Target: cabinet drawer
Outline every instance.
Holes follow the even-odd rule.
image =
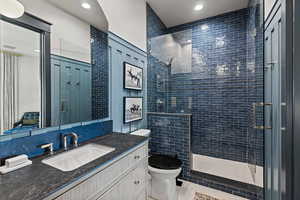
[[[122,197],[123,197],[122,200],[135,200],[141,192],[145,191],[146,193],[146,188],[145,179],[146,181],[145,174],[146,176],[145,160],[141,162],[140,163],[136,168],[122,180],[122,182],[119,186],[120,189],[118,190],[123,194]]]
[[[132,171],[126,176],[117,184],[113,186],[113,187],[100,197],[96,200],[146,200],[146,189],[145,184],[146,176],[145,178],[146,170],[146,160],[144,160]]]
[[[99,198],[96,200],[121,200],[122,198],[121,199],[122,193],[120,192],[120,188],[117,186],[114,187],[108,191]]]
[[[144,159],[148,157],[148,145],[144,145],[144,146],[135,151],[136,152],[131,153],[130,157],[130,161],[132,165],[133,166],[137,164]]]
[[[86,200],[91,198],[97,194],[99,192],[103,190],[114,182],[123,173],[129,168],[129,157],[125,157],[110,166],[106,168],[102,171],[88,179],[82,183],[76,186],[56,199],[57,200]]]

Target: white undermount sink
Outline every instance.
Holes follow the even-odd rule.
[[[71,171],[76,169],[84,165],[105,155],[115,150],[116,149],[111,147],[95,144],[88,144],[66,152],[64,152],[49,158],[42,160],[42,163],[49,165],[62,171]]]

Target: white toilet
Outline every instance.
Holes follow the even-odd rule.
[[[150,197],[156,200],[178,200],[177,194],[176,187],[176,178],[180,173],[182,169],[181,167],[182,163],[179,159],[170,156],[164,155],[151,155],[149,158],[149,173],[151,177],[149,192]],[[151,131],[147,129],[140,129],[130,134],[148,137],[150,136]]]

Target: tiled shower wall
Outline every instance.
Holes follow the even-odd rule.
[[[101,119],[109,117],[109,77],[108,54],[108,34],[95,28],[96,27],[90,26],[91,38],[91,48],[92,78],[92,119]]]
[[[263,136],[252,129],[253,122],[252,111],[252,103],[257,102],[262,102],[263,94],[262,48],[256,42],[261,39],[259,30],[252,30],[253,22],[249,17],[249,13],[253,14],[252,9],[245,9],[181,26],[165,29],[161,33],[169,33],[192,29],[192,66],[191,73],[184,73],[170,74],[170,67],[149,55],[149,86],[149,111],[154,112],[188,113],[192,114],[192,152],[198,154],[210,156],[242,162],[249,162],[249,152],[255,155],[255,160],[251,159],[254,164],[263,165]],[[158,86],[160,84],[159,77],[163,77],[164,83],[164,89],[160,90]],[[176,106],[172,105],[174,100],[176,98]]]
[[[167,28],[161,20],[156,14],[151,7],[147,3],[147,32],[148,46],[147,44],[148,54],[148,69],[148,85],[147,89],[148,95],[148,104],[147,104],[149,112],[165,112],[166,108],[165,109],[167,100],[166,93],[168,90],[168,84],[167,80],[169,79],[170,69],[165,63],[159,61],[158,59],[151,55],[151,38],[153,38],[165,34],[167,30]]]
[[[263,101],[263,43],[260,19],[260,5],[251,1],[249,8],[190,23],[167,29],[152,9],[148,6],[148,105],[149,112],[185,113],[192,114],[191,129],[191,149],[193,153],[263,166],[263,156],[264,146],[263,133],[253,129],[252,103]],[[172,74],[169,66],[151,55],[151,39],[160,35],[182,31],[191,30],[192,54],[192,65],[190,73],[182,73]],[[263,189],[232,185],[230,181],[221,179],[213,180],[208,177],[195,177],[191,175],[187,179],[197,183],[236,194],[251,199],[263,199]],[[168,133],[165,131],[157,131],[153,121],[148,120],[148,126],[159,136]],[[170,142],[179,137],[175,136],[169,138]],[[150,145],[155,151],[157,150],[157,145]],[[261,114],[256,118],[263,119]],[[173,105],[176,98],[176,106]]]
[[[167,155],[176,156],[183,162],[182,168],[182,172],[181,177],[187,179],[190,175],[190,168],[191,164],[190,159],[190,142],[191,120],[191,114],[177,114],[173,113],[169,114],[165,114],[149,113],[148,116],[148,126],[151,130],[151,138],[149,144],[150,149],[152,154],[163,154]]]

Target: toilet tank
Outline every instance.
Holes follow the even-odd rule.
[[[140,129],[136,131],[135,131],[129,134],[140,136],[149,137],[151,132],[151,130],[147,129]]]

